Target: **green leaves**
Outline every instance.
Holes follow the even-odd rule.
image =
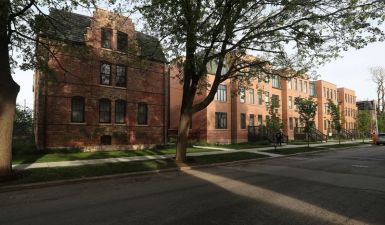
[[[310,132],[310,129],[313,125],[315,120],[315,116],[317,111],[317,104],[314,100],[314,99],[310,97],[306,99],[305,98],[297,97],[295,100],[294,104],[297,106],[299,115],[300,115],[300,120],[304,122],[305,126],[304,130],[306,131],[304,132]]]

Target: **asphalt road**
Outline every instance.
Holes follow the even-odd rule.
[[[304,224],[308,225],[325,224],[385,224],[385,146],[334,151],[268,160],[234,166],[225,166],[180,172],[172,172],[133,178],[100,181],[4,193],[0,193],[0,225],[45,224],[55,225],[64,224],[68,225],[81,224],[138,224],[142,225],[167,224],[221,224],[241,225],[250,224]]]

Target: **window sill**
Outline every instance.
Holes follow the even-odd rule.
[[[141,127],[148,127],[150,125],[146,124],[136,124],[136,126]]]
[[[99,84],[99,86],[104,87],[113,88],[115,87],[111,85]]]
[[[68,124],[75,125],[86,125],[86,122],[71,122]]]
[[[115,124],[109,123],[103,123],[99,122],[99,125],[103,125],[110,126]]]
[[[114,87],[114,88],[119,89],[126,90],[127,88],[128,87],[115,86]]]

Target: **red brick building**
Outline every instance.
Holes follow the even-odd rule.
[[[48,69],[38,69],[34,75],[34,92],[35,98],[34,115],[36,143],[41,148],[64,147],[83,147],[93,149],[101,149],[140,148],[155,144],[161,144],[165,142],[167,134],[168,88],[168,80],[166,71],[165,58],[158,40],[151,36],[135,31],[135,27],[130,18],[120,16],[98,8],[91,17],[62,11],[51,11],[52,22],[42,24],[39,40],[51,43],[50,50],[56,53],[42,59]],[[43,58],[44,48],[40,46],[37,51]]]

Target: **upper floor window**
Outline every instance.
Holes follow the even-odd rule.
[[[291,109],[292,109],[293,105],[293,100],[292,96],[289,96],[288,108]]]
[[[121,87],[126,87],[126,67],[121,65],[117,65],[116,68],[116,86]]]
[[[300,92],[304,91],[303,90],[303,84],[301,79],[299,82],[300,88]]]
[[[291,90],[292,88],[292,79],[289,79],[287,80],[288,84],[288,89]]]
[[[254,89],[249,89],[249,98],[250,104],[254,104]]]
[[[220,84],[218,87],[215,97],[215,100],[225,102],[227,101],[227,86],[225,85]]]
[[[307,93],[307,83],[308,82],[304,81],[304,93]]]
[[[275,75],[273,75],[272,78],[272,87],[276,88],[280,88],[279,76]]]
[[[273,94],[271,98],[272,98],[272,103],[274,106],[275,107],[279,107],[279,97],[280,96],[276,95]]]
[[[128,48],[128,35],[125,33],[121,32],[117,32],[117,50],[119,51],[126,52]]]
[[[245,103],[245,98],[246,100],[245,95],[245,91],[243,87],[240,87],[239,89],[240,103]]]
[[[215,128],[218,129],[227,129],[227,113],[223,112],[216,112],[215,115]]]
[[[122,124],[126,123],[125,122],[126,114],[126,102],[122,100],[117,100],[115,103],[115,123]]]
[[[101,63],[100,76],[100,84],[105,85],[111,85],[111,65],[107,63],[103,62]]]
[[[326,97],[327,96],[326,92],[326,88],[324,86],[323,89],[324,97]]]
[[[315,96],[316,95],[315,92],[315,84],[313,82],[309,82],[310,96]]]
[[[139,103],[138,106],[137,123],[140,125],[147,125],[148,121],[148,108],[146,103]]]
[[[101,44],[102,48],[112,49],[112,30],[108,29],[102,29],[101,34]]]
[[[265,92],[265,102],[267,105],[270,101],[270,93],[269,92]]]
[[[261,105],[262,105],[263,99],[262,95],[262,91],[260,89],[258,92],[258,104]]]
[[[298,88],[297,83],[297,79],[295,77],[294,82],[294,88],[297,92]]]
[[[102,123],[110,123],[111,121],[111,104],[110,100],[106,99],[100,99],[99,102],[99,122]]]
[[[79,96],[76,96],[71,99],[71,122],[84,122],[84,118],[85,104],[84,98]]]

